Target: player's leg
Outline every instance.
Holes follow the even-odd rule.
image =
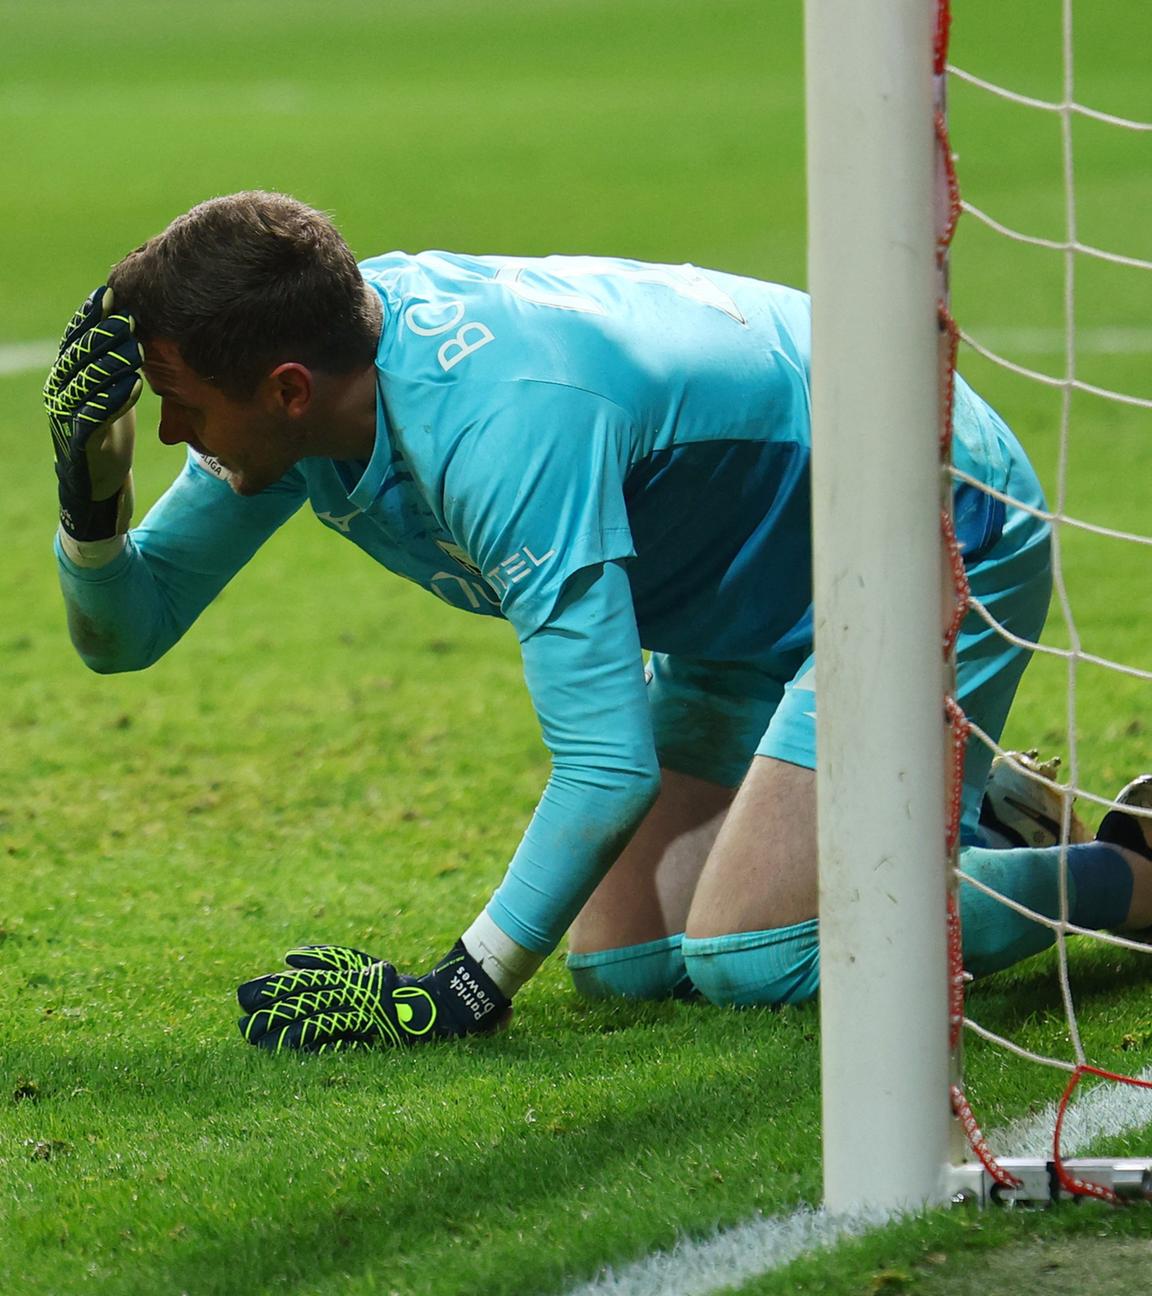
[[[727,1003],[798,1002],[814,994],[818,986],[817,907],[817,863],[814,771],[757,756],[719,835],[694,897],[683,950],[689,975],[710,1000]],[[1070,920],[1078,926],[1133,931],[1152,927],[1152,778],[1131,783],[1117,798],[1137,813],[1111,812],[1096,841],[1076,843],[1067,849]],[[1052,944],[1052,931],[968,886],[962,890],[965,965],[978,975],[1008,966]],[[1060,847],[984,848],[972,845],[961,852],[961,871],[1049,918],[1059,914]]]
[[[736,789],[664,768],[660,795],[627,847],[584,906],[569,932],[568,969],[579,992],[590,998],[618,997],[657,999],[690,992],[680,947],[685,920],[700,873]]]
[[[682,948],[689,976],[706,999],[719,1004],[802,1002],[816,994],[819,980],[817,910],[816,784],[814,768],[758,754],[753,761],[700,878],[689,915]]]
[[[973,740],[967,747],[964,771],[960,904],[966,968],[977,975],[999,970],[1048,947],[1055,940],[1052,929],[1017,912],[963,880],[969,877],[1037,913],[1055,919],[1060,913],[1061,851],[1043,844],[1007,850],[989,848],[977,825],[993,752],[984,744]],[[1009,509],[1001,537],[986,555],[968,563],[969,591],[991,617],[1016,637],[1027,642],[1038,640],[1048,602],[1049,540],[1047,525],[1025,510]],[[1066,849],[1069,921],[1082,928],[1132,930],[1151,922],[1149,862],[1137,852],[1123,850],[1110,841],[1075,843]],[[1029,654],[1027,649],[1008,642],[973,611],[965,620],[957,647],[958,696],[962,709],[994,740],[998,740]],[[1006,494],[1042,509],[1040,486],[1009,433],[1001,431],[1010,466]]]
[[[682,948],[690,977],[707,1000],[720,1004],[801,1002],[813,996],[818,988],[817,871],[815,752],[815,661],[810,655],[787,684],[703,872],[689,914]]]
[[[819,988],[815,772],[783,761],[757,755],[726,818],[701,877],[688,918],[682,949],[688,976],[705,997],[717,1004],[796,1003],[812,997]],[[1139,930],[1152,926],[1152,819],[1116,811],[1102,826],[1099,840],[1068,847],[1070,920],[1081,927]],[[1052,929],[1022,916],[969,885],[961,891],[965,965],[979,975],[1011,964],[1052,944]],[[972,845],[961,852],[961,871],[1020,904],[1052,918],[1059,913],[1059,846],[990,849]],[[1138,780],[1120,795],[1127,805],[1152,812],[1152,779]]]
[[[786,690],[705,867],[690,911],[682,949],[690,977],[706,997],[717,1003],[796,1002],[814,995],[818,984],[817,897],[814,755],[814,698],[811,660]],[[968,569],[972,591],[991,615],[1013,635],[1026,642],[1038,639],[1048,601],[1048,538],[1046,525],[1027,511],[1013,509],[994,547],[983,557],[975,555]],[[968,746],[963,775],[964,848],[961,854],[961,872],[1046,917],[1059,913],[1060,848],[993,850],[979,844],[978,814],[993,752],[975,739]],[[1080,926],[1134,929],[1152,923],[1152,856],[1105,838],[1068,848],[1070,920]],[[958,647],[958,697],[964,710],[994,741],[998,739],[1030,651],[998,636],[976,613],[968,615]],[[965,964],[978,974],[1002,968],[1052,943],[1052,931],[967,885],[960,888]],[[1021,459],[1008,482],[1010,493],[1042,503],[1033,473]]]
[[[730,932],[743,932],[809,921],[817,916],[816,782],[814,769],[757,755],[722,826],[714,850],[702,873],[692,904],[690,931],[692,935],[718,935]]]
[[[725,821],[695,895],[682,948],[689,976],[709,1001],[730,1004],[801,1002],[818,989],[817,874],[814,771],[758,755]],[[1079,927],[1139,930],[1152,926],[1152,777],[1131,783],[1117,798],[1137,813],[1111,812],[1096,840],[1068,848],[1070,917]],[[990,972],[1045,948],[1053,940],[1050,929],[1018,915],[969,886],[963,904],[965,964],[976,973]],[[1059,846],[1002,849],[967,848],[962,854],[961,869],[1012,899],[1051,917],[1058,913]],[[1005,913],[1019,919],[1005,923]]]
[[[660,998],[691,992],[680,951],[684,924],[698,878],[763,729],[782,692],[781,685],[746,667],[687,661],[655,654],[650,664],[649,695],[662,774],[661,794],[632,840],[578,916],[570,932],[568,966],[577,989],[588,997]]]
[[[1066,852],[1068,919],[1078,927],[1140,933],[1152,926],[1152,778],[1144,776],[1125,787],[1115,798],[1125,809],[1108,812],[1093,842],[1074,818]],[[1060,847],[1018,846],[992,848],[972,845],[960,851],[962,916],[966,968],[977,975],[996,971],[1053,944],[1053,929],[1017,913],[963,881],[967,876],[1046,917],[1055,918],[1060,914]],[[1017,779],[1013,804],[1023,822],[1033,822],[1032,842],[1040,843],[1047,827],[1049,840],[1059,842],[1060,797],[1022,779]],[[989,788],[998,781],[995,770]]]

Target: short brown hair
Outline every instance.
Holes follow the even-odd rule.
[[[118,308],[133,314],[141,341],[160,337],[176,343],[185,362],[203,378],[240,400],[251,395],[262,377],[277,364],[291,359],[324,371],[342,373],[372,362],[377,342],[377,317],[351,251],[328,216],[286,195],[256,190],[206,200],[172,222],[168,228],[123,258],[108,275]]]

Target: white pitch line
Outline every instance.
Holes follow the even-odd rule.
[[[608,1269],[591,1281],[569,1289],[565,1296],[705,1296],[741,1284],[781,1267],[808,1253],[829,1248],[845,1238],[859,1236],[883,1224],[890,1216],[832,1217],[823,1212],[803,1209],[782,1217],[757,1217],[745,1223],[720,1231],[703,1241],[683,1239],[667,1252],[659,1252],[618,1269]]]
[[[890,1221],[894,1215],[835,1217],[806,1207],[781,1217],[757,1217],[702,1240],[681,1239],[670,1251],[654,1253],[639,1261],[606,1270],[593,1279],[569,1289],[564,1296],[709,1296],[778,1269],[807,1254],[831,1247],[841,1240],[862,1235]],[[1119,1135],[1152,1122],[1152,1091],[1121,1084],[1097,1083],[1066,1110],[1061,1151],[1068,1156],[1079,1154],[1098,1139]],[[1054,1102],[1028,1119],[1017,1121],[987,1135],[988,1146],[999,1156],[1050,1157],[1057,1108]],[[1152,1081],[1152,1067],[1136,1078]]]
[[[10,343],[0,344],[0,376],[44,369],[54,361],[58,348],[58,341],[45,340],[20,343]]]
[[[1062,1131],[1061,1150],[1064,1156],[1077,1156],[1098,1140],[1123,1135],[1129,1131],[1152,1123],[1152,1090],[1128,1085],[1096,1081],[1087,1076],[1080,1084],[1086,1087],[1082,1097],[1067,1109]],[[1053,1102],[1031,1117],[1009,1124],[989,1137],[988,1143],[994,1154],[1002,1156],[1050,1158],[1058,1105]],[[1137,1074],[1136,1079],[1152,1081],[1152,1067]]]

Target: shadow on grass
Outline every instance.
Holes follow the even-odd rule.
[[[252,1141],[253,1160],[263,1159],[269,1197],[249,1200],[239,1191],[235,1214],[208,1214],[203,1201],[186,1201],[187,1230],[169,1246],[123,1257],[126,1272],[87,1279],[86,1289],[116,1296],[167,1290],[250,1296],[262,1291],[516,1294],[554,1288],[607,1262],[671,1243],[680,1229],[706,1231],[722,1219],[745,1218],[755,1197],[774,1192],[783,1206],[816,1191],[818,1166],[793,1150],[804,1138],[790,1128],[787,1152],[778,1163],[770,1147],[777,1113],[807,1129],[816,1123],[814,1013],[727,1013],[700,1007],[587,1009],[552,1004],[566,1033],[541,1039],[527,1028],[504,1038],[409,1054],[335,1059],[273,1058],[247,1053],[224,1084],[211,1059],[125,1055],[111,1065],[111,1075],[132,1074],[151,1100],[163,1100],[164,1078],[179,1067],[183,1080],[168,1096],[186,1116],[222,1126],[241,1121],[256,1102],[278,1105],[274,1118],[299,1110],[299,1140],[288,1143],[282,1126],[272,1126],[273,1139]],[[501,1120],[463,1126],[459,1145],[449,1113],[437,1129],[438,1112],[471,1103],[505,1110]],[[361,1147],[331,1117],[345,1095],[348,1104],[368,1102],[370,1114]],[[389,1123],[406,1119],[388,1108],[407,1095],[410,1117],[405,1139],[389,1142]],[[277,1165],[277,1146],[292,1154],[316,1139],[312,1162]],[[554,1120],[547,1110],[550,1092],[574,1118]],[[226,1195],[245,1185],[223,1174],[219,1191]],[[542,1107],[539,1119],[523,1111],[526,1093]],[[778,1038],[762,1054],[756,1044],[766,1033]],[[587,1035],[572,1036],[578,1018]]]

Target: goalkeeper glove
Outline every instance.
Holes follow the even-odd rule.
[[[506,1021],[512,1004],[465,949],[461,941],[432,971],[418,978],[402,975],[389,963],[345,946],[305,946],[290,951],[284,958],[290,970],[263,976],[242,984],[236,994],[246,1014],[238,1023],[246,1041],[274,1052],[290,1049],[318,1052],[377,1047],[393,1047],[493,1030]]]
[[[131,511],[131,472],[133,431],[129,424],[115,425],[132,407],[140,395],[142,352],[133,334],[134,322],[129,314],[111,314],[112,292],[106,287],[97,288],[75,312],[61,340],[58,354],[42,391],[53,438],[60,505],[60,522],[66,532],[79,541],[107,539],[126,527]]]

